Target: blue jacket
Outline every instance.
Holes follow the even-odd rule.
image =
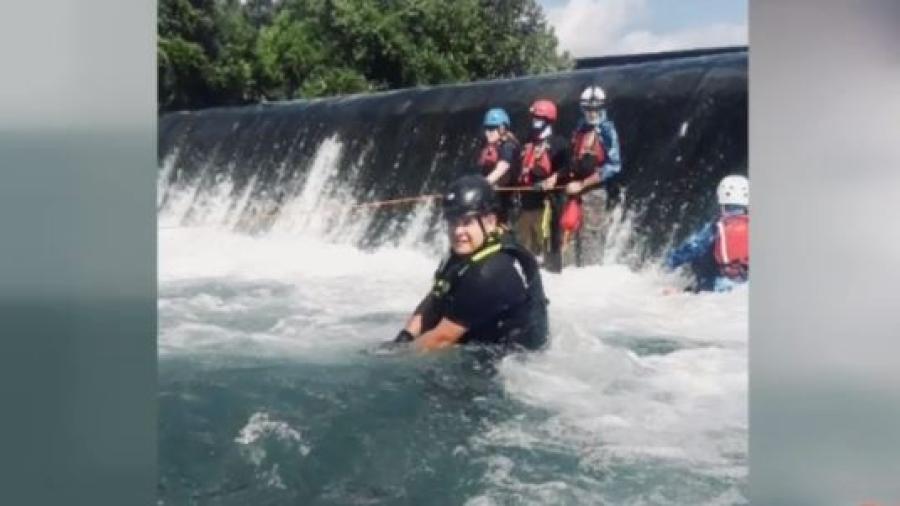
[[[606,181],[610,178],[619,173],[621,169],[621,160],[619,138],[613,121],[609,119],[604,108],[601,112],[600,123],[595,127],[606,151],[606,160],[598,169],[601,179],[601,183]],[[583,118],[579,122],[577,128],[580,132],[586,125]]]
[[[715,242],[718,217],[704,225],[701,229],[690,236],[677,248],[668,253],[665,259],[665,268],[672,270],[687,263],[697,263],[705,260],[715,263],[713,256],[713,249]],[[727,291],[743,282],[731,279],[713,272],[705,273],[695,268],[695,274],[697,278],[696,291],[714,291],[718,292]],[[723,208],[722,216],[742,214],[747,211],[742,207]]]

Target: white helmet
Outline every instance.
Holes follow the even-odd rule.
[[[717,188],[717,199],[719,205],[733,205],[749,207],[749,181],[745,176],[739,175],[730,175],[722,179]]]
[[[582,93],[580,99],[580,104],[582,108],[600,108],[605,107],[606,95],[603,89],[598,86],[588,86]]]

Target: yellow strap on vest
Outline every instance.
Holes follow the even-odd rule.
[[[471,257],[470,262],[474,263],[478,262],[499,251],[502,249],[502,244],[498,243],[487,247],[476,253]]]
[[[551,232],[551,225],[552,213],[551,204],[549,199],[544,199],[544,207],[541,219],[541,234],[542,240],[546,240],[550,238]]]
[[[469,266],[483,260],[499,251],[503,248],[503,244],[499,243],[495,243],[484,248],[471,256],[465,266],[458,270],[457,275],[465,271]],[[451,288],[451,283],[449,280],[441,278],[436,275],[431,294],[439,298],[447,294]]]

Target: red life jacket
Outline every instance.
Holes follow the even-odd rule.
[[[600,133],[595,130],[580,130],[575,133],[572,140],[572,146],[575,162],[580,161],[585,154],[593,154],[596,158],[597,162],[597,166],[601,166],[605,162],[606,156],[606,151],[600,139]],[[590,132],[594,133],[591,145],[585,145],[586,138]]]
[[[525,144],[522,159],[522,166],[519,183],[523,185],[530,186],[536,181],[544,180],[551,175],[553,171],[550,155],[550,151],[549,146],[545,143],[541,143],[541,149],[536,149],[537,147],[534,142]]]
[[[573,197],[568,199],[561,214],[560,221],[560,225],[563,230],[569,232],[575,232],[581,227],[583,215],[581,201],[581,199],[577,197]]]
[[[498,147],[499,143],[489,143],[484,146],[480,154],[478,161],[478,166],[481,167],[484,175],[489,174],[495,167],[499,160],[499,152]]]
[[[714,246],[714,256],[722,274],[730,278],[745,278],[749,267],[749,216],[745,214],[722,217],[716,224],[717,231]]]

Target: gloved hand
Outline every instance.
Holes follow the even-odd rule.
[[[402,329],[395,338],[394,341],[395,343],[412,342],[415,338],[410,332],[405,329]]]

